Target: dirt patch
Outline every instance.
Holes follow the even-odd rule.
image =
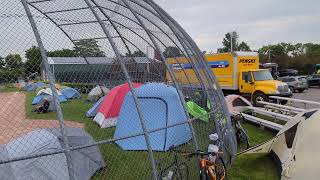
[[[40,128],[59,128],[59,120],[40,120],[26,119],[26,113],[25,104],[26,98],[25,94],[16,92],[14,93],[0,93],[0,144],[4,144],[16,138],[34,130]],[[85,124],[69,121],[65,121],[65,127],[74,127],[83,128]]]

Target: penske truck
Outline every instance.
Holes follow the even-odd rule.
[[[209,66],[212,70],[217,79],[219,85],[226,94],[240,94],[244,96],[250,97],[254,105],[258,105],[257,101],[269,101],[270,96],[292,97],[292,93],[287,84],[274,79],[268,69],[259,69],[259,58],[258,53],[254,52],[229,52],[231,53],[209,54],[205,55]],[[194,71],[191,67],[191,65],[186,58],[169,58],[168,62],[171,68],[175,73],[178,83],[183,84],[191,84],[196,85],[200,83]],[[168,78],[169,82],[170,78]]]

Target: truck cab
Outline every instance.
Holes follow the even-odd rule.
[[[249,70],[239,71],[239,78],[238,76],[239,82],[239,92],[242,94],[247,94],[251,95],[252,101],[254,105],[258,105],[257,101],[269,101],[269,96],[276,96],[291,97],[292,93],[289,88],[287,84],[279,81],[275,80],[268,69],[253,69]]]

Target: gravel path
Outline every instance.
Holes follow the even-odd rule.
[[[55,128],[59,127],[59,122],[56,120],[38,120],[26,119],[25,100],[26,99],[25,94],[21,93],[0,93],[0,144],[4,144],[22,135],[39,128]],[[67,127],[77,127],[82,128],[85,126],[81,123],[71,122],[66,121],[65,123]]]

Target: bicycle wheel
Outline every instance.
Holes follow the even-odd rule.
[[[177,167],[175,176],[172,178],[175,180],[188,180],[189,178],[189,171],[188,167],[186,163],[182,163]]]
[[[164,169],[159,172],[159,178],[157,179],[172,180],[185,180],[189,179],[189,172],[188,167],[186,163],[182,163],[177,165],[175,164],[170,166]]]
[[[217,179],[218,180],[227,180],[227,174],[225,164],[222,158],[220,157],[216,160],[215,164],[215,168]]]
[[[236,133],[237,140],[238,146],[238,150],[239,148],[240,152],[245,150],[249,148],[250,146],[248,136],[246,132],[242,127],[240,124],[237,128]]]

